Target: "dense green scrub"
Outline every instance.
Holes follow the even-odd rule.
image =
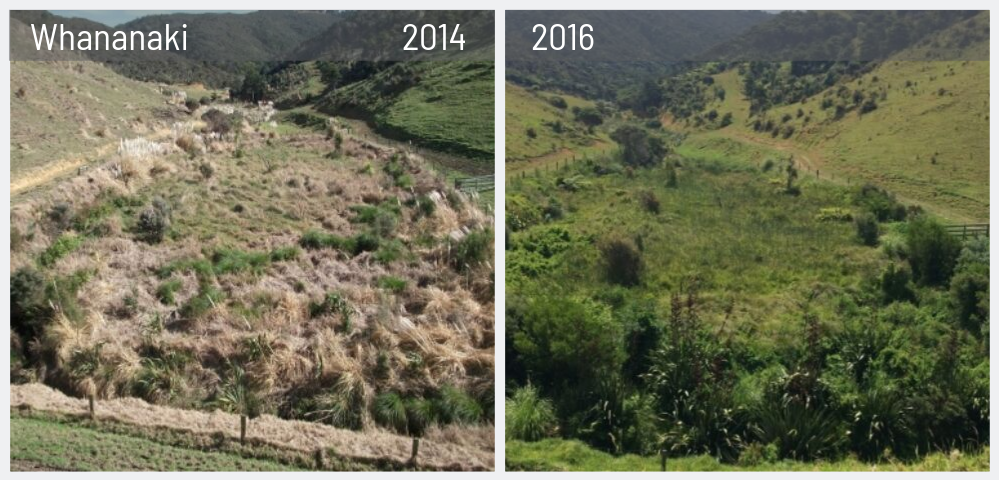
[[[773,468],[865,468],[866,463],[895,459],[914,460],[934,451],[973,450],[989,444],[988,313],[988,240],[955,238],[917,208],[902,206],[887,192],[871,186],[840,186],[807,178],[777,153],[728,141],[702,141],[694,137],[653,167],[626,165],[616,159],[580,162],[558,172],[514,181],[507,196],[507,414],[508,438],[530,440],[553,435],[577,440],[608,453],[648,455],[663,449],[672,457],[707,456],[690,464],[691,469],[766,462]],[[571,468],[647,469],[607,455],[607,463],[590,459]],[[518,468],[570,468],[554,464],[534,464],[527,454]],[[534,448],[514,442],[509,453]],[[834,463],[849,457],[861,462]]]

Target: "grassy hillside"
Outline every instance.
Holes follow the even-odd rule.
[[[18,120],[12,123],[11,138],[11,180],[16,183],[56,163],[77,159],[92,159],[114,151],[120,139],[149,135],[187,116],[183,107],[167,104],[171,96],[163,94],[157,86],[128,79],[99,64],[91,62],[68,62],[13,62],[11,70],[11,116]]]
[[[907,207],[883,189],[827,181],[790,165],[791,150],[734,137],[724,129],[704,128],[691,133],[661,161],[645,167],[612,154],[524,178],[507,186],[507,386],[506,423],[510,439],[538,440],[550,436],[579,440],[613,456],[572,446],[561,456],[559,443],[508,443],[509,466],[527,469],[651,469],[656,459],[618,455],[668,450],[675,469],[830,469],[983,468],[981,456],[967,463],[946,453],[956,446],[969,452],[988,444],[988,392],[987,327],[987,239],[962,241],[946,234],[933,219]],[[922,263],[924,237],[942,253],[930,267]],[[974,292],[962,297],[968,276],[976,277]]]
[[[743,92],[743,76],[734,68],[713,76],[715,85],[727,92],[723,100],[712,96],[700,117],[713,110],[719,118],[732,113],[732,124],[718,134],[779,147],[790,153],[796,153],[815,170],[841,182],[870,182],[881,186],[954,222],[987,222],[989,205],[988,161],[989,141],[988,62],[962,61],[894,61],[883,62],[855,79],[841,82],[799,103],[774,107],[754,116],[750,116],[750,105]],[[856,96],[871,100],[872,110],[861,114],[861,105],[852,101]],[[718,129],[718,124],[708,124],[693,130]],[[693,123],[688,121],[676,126],[688,127]]]
[[[421,146],[483,161],[492,161],[494,149],[494,71],[492,63],[475,63],[451,61],[400,62],[369,77],[327,93],[316,103],[320,111],[330,114],[362,117],[370,121],[379,133],[398,140],[409,141]]]
[[[913,463],[897,462],[867,463],[852,459],[830,462],[802,462],[784,461],[780,462],[761,460],[757,463],[736,466],[723,464],[708,456],[672,458],[667,460],[667,471],[757,471],[761,472],[784,471],[798,471],[802,472],[825,471],[849,472],[854,471],[926,471],[930,472],[949,471],[988,471],[990,466],[989,448],[985,447],[984,452],[967,454],[957,452],[953,454],[935,453]],[[507,471],[638,471],[655,472],[661,469],[661,459],[657,456],[644,457],[633,455],[614,456],[591,448],[578,441],[556,440],[547,440],[534,443],[511,441],[507,442],[506,465]]]
[[[609,142],[608,138],[596,131],[592,133],[573,117],[572,108],[595,108],[594,102],[570,95],[527,89],[511,83],[506,84],[506,160],[511,161],[528,160],[568,150],[582,155],[585,151]],[[564,106],[557,100],[564,100]]]

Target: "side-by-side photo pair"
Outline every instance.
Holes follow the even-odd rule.
[[[529,472],[990,471],[989,185],[989,11],[481,10],[267,10],[263,11],[9,10],[9,164],[9,468],[11,472],[461,471],[493,476]]]

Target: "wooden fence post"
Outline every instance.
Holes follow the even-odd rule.
[[[661,471],[664,472],[666,471],[667,456],[667,452],[665,448],[660,450],[660,455]]]
[[[323,470],[325,467],[325,453],[323,448],[319,447],[314,451],[315,466],[316,470]]]
[[[420,441],[419,437],[413,437],[412,446],[412,450],[411,454],[410,463],[416,464],[417,460],[418,453]]]

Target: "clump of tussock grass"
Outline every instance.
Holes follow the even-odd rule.
[[[179,279],[171,279],[161,283],[157,288],[156,292],[156,296],[159,301],[165,305],[174,305],[176,301],[175,297],[177,292],[183,287],[183,282]]]
[[[299,243],[304,248],[312,250],[323,249],[336,249],[355,256],[365,252],[376,251],[379,247],[381,242],[377,236],[369,233],[361,233],[351,237],[342,237],[315,230],[309,230],[301,238]]]
[[[383,289],[396,293],[401,293],[407,288],[408,282],[404,279],[392,276],[384,276],[378,279],[378,286]]]
[[[516,390],[506,402],[505,413],[506,438],[534,442],[550,436],[554,433],[557,425],[557,420],[554,407],[551,401],[541,397],[535,386],[527,385]]]
[[[469,271],[484,263],[489,256],[491,246],[493,239],[492,231],[489,229],[470,232],[452,245],[450,256],[451,264],[460,271]]]

